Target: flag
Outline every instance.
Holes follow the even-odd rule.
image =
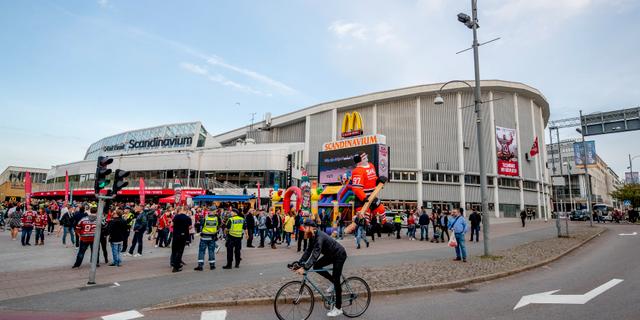
[[[145,185],[144,180],[141,176],[139,183],[139,188],[140,204],[143,205],[145,204]]]
[[[32,190],[31,177],[30,172],[27,171],[25,175],[25,180],[24,184],[25,192],[25,209],[27,209],[27,207],[26,206],[31,204],[31,196]]]
[[[529,153],[532,157],[538,154],[539,152],[538,142],[538,138],[536,137]]]
[[[64,204],[65,206],[68,205],[69,197],[69,180],[68,171],[65,171],[65,191]]]

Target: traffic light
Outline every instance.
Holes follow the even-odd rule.
[[[112,195],[116,195],[118,191],[119,191],[128,185],[128,182],[123,179],[129,176],[129,172],[124,170],[117,169],[115,172],[114,178],[114,182],[112,190]]]
[[[113,159],[105,156],[99,156],[97,162],[97,166],[95,175],[95,179],[94,190],[96,195],[98,195],[102,189],[103,189],[111,182],[106,178],[111,174],[112,170],[106,167],[113,162]]]

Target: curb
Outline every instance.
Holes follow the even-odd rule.
[[[537,268],[555,261],[568,254],[574,251],[588,242],[609,230],[605,228],[562,253],[548,259],[515,269],[507,271],[451,282],[426,285],[398,287],[390,289],[372,290],[372,296],[408,293],[422,291],[428,291],[440,289],[449,289],[456,288],[470,284],[484,282],[497,279],[502,278]],[[189,308],[208,307],[221,307],[251,305],[267,305],[273,303],[273,297],[267,298],[257,298],[234,300],[212,301],[198,301],[167,305],[154,306],[142,309],[144,311]]]

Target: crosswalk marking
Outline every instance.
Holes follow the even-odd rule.
[[[201,314],[201,320],[225,320],[227,315],[227,311],[225,310],[217,310],[213,311],[203,311]]]
[[[102,317],[103,320],[127,320],[139,318],[140,318],[145,316],[139,312],[135,310],[128,310],[130,311],[122,312],[105,316]]]

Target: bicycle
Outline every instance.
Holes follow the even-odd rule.
[[[314,272],[331,271],[331,268],[323,268],[308,270],[304,272],[302,281],[296,280],[285,283],[278,291],[274,299],[274,309],[277,317],[281,320],[287,320],[291,319],[300,320],[305,320],[309,318],[313,311],[315,303],[314,290],[320,295],[326,309],[330,310],[335,302],[335,289],[326,294],[319,287],[307,274]],[[359,277],[354,276],[345,278],[343,274],[341,283],[342,291],[342,306],[343,314],[348,317],[353,318],[361,316],[368,309],[371,299],[371,293],[370,288],[366,281]],[[296,265],[288,265],[291,270],[295,269]]]

